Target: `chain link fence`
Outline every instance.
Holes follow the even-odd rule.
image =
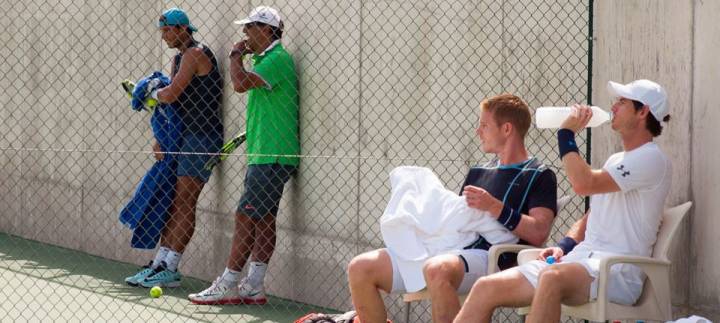
[[[475,131],[481,99],[507,91],[520,96],[532,107],[588,101],[590,73],[589,42],[592,2],[544,0],[354,1],[130,1],[27,0],[20,3],[2,0],[0,63],[0,209],[0,271],[8,287],[2,289],[4,320],[140,320],[152,308],[161,308],[165,316],[153,318],[210,321],[289,321],[311,311],[343,312],[352,308],[345,269],[355,255],[383,246],[378,222],[390,194],[388,172],[401,164],[431,167],[449,189],[458,191],[469,168],[493,159],[482,153]],[[277,216],[277,242],[264,284],[270,302],[263,306],[192,306],[186,296],[206,288],[225,268],[235,226],[235,211],[245,191],[244,179],[250,155],[242,145],[217,166],[197,199],[195,231],[179,263],[184,283],[159,301],[147,302],[147,292],[125,285],[122,279],[153,258],[155,251],[130,248],[131,232],[117,218],[132,196],[139,181],[155,162],[149,112],[133,111],[119,83],[124,79],[136,80],[158,69],[171,76],[175,49],[169,49],[156,25],[161,12],[172,7],[182,7],[198,30],[193,37],[213,50],[223,79],[220,115],[226,141],[248,128],[248,94],[234,92],[229,54],[235,43],[247,37],[234,20],[244,18],[258,4],[278,8],[284,22],[283,45],[292,56],[298,80],[300,165],[285,189]],[[553,131],[531,130],[526,141],[529,153],[551,166],[559,177],[558,196],[572,194],[560,168]],[[549,243],[559,240],[584,209],[584,199],[575,197],[556,220]],[[398,294],[384,297],[391,319],[403,322],[405,306]],[[429,322],[429,303],[412,306],[410,322]],[[519,321],[512,310],[497,311],[495,321]],[[39,292],[44,299],[41,307],[29,305]]]

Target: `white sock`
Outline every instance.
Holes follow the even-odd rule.
[[[182,256],[182,253],[177,252],[172,250],[169,250],[167,255],[164,261],[165,261],[168,270],[173,271],[177,271],[178,266]]]
[[[250,262],[249,266],[248,275],[248,283],[253,287],[258,287],[263,285],[264,280],[268,265],[264,263],[258,262]]]
[[[161,246],[158,250],[153,261],[152,262],[151,268],[155,269],[156,268],[160,265],[161,261],[165,260],[165,259],[167,255],[170,250],[169,248]]]
[[[238,271],[232,270],[226,267],[226,268],[224,272],[221,277],[221,281],[224,285],[229,287],[238,284],[240,272]]]

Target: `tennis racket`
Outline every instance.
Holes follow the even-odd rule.
[[[206,170],[210,170],[220,162],[224,160],[239,146],[246,140],[246,132],[241,132],[222,146],[219,154],[212,156],[210,160],[205,163],[204,167]]]
[[[121,82],[121,85],[124,91],[131,100],[132,98],[132,94],[135,88],[135,83],[127,79],[126,79]],[[157,105],[158,101],[152,98],[146,98],[144,104],[148,111],[152,111],[152,109]]]

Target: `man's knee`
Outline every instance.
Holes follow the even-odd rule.
[[[377,269],[377,263],[376,259],[372,258],[367,254],[362,254],[352,259],[348,265],[347,271],[350,282],[361,283],[376,283],[376,276],[380,273]]]
[[[189,206],[193,206],[195,204],[204,185],[204,183],[192,177],[183,176],[178,178],[176,185],[176,189],[174,201],[176,203]]]
[[[561,287],[564,281],[566,280],[563,268],[560,266],[550,266],[540,271],[538,275],[538,284],[542,285],[546,288],[556,288]]]
[[[478,279],[473,285],[470,292],[474,295],[479,296],[487,295],[490,297],[500,292],[502,292],[503,286],[502,282],[501,282],[493,276],[485,276]]]
[[[429,289],[439,285],[450,284],[454,287],[457,288],[462,280],[464,273],[464,266],[460,258],[454,255],[445,255],[428,259],[423,266],[423,273]]]

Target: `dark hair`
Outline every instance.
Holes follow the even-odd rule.
[[[646,119],[646,129],[655,137],[659,136],[662,132],[663,128],[659,121],[655,117],[651,112]],[[632,100],[635,110],[639,111],[646,105],[640,101]],[[670,116],[668,115],[663,118],[663,122],[667,122],[670,120]]]
[[[283,30],[283,23],[281,20],[278,27],[276,27],[265,23],[259,22],[251,22],[247,24],[253,24],[260,27],[265,27],[265,26],[269,28],[271,32],[270,39],[272,41],[278,40],[282,38]]]
[[[270,26],[272,25],[269,26],[272,32],[271,39],[273,41],[278,40],[282,38],[284,24],[281,20],[278,27]]]
[[[520,98],[511,94],[505,93],[483,100],[481,103],[481,109],[492,113],[497,124],[499,126],[507,122],[513,125],[514,128],[523,139],[526,135],[531,124],[531,115],[528,105]]]

